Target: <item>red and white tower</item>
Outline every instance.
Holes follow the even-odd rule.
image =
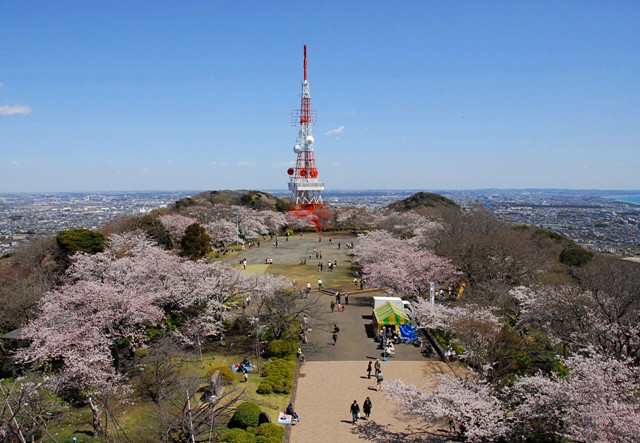
[[[301,126],[293,150],[297,155],[295,167],[288,169],[289,179],[288,187],[291,192],[291,200],[290,204],[293,211],[313,211],[324,207],[321,193],[324,189],[324,183],[318,180],[318,172],[313,147],[315,139],[312,134],[312,124],[316,122],[316,113],[311,110],[309,86],[307,74],[307,46],[304,44],[304,77],[302,85],[301,108],[293,113],[292,124]]]

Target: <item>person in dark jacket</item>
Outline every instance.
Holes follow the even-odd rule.
[[[294,411],[293,406],[294,405],[290,402],[286,410],[286,414],[289,415],[291,415],[294,420],[299,420],[299,418],[298,414]]]
[[[372,407],[372,403],[369,397],[367,397],[364,402],[363,405],[363,411],[367,419],[369,419],[371,412]]]
[[[360,407],[355,399],[351,405],[350,410],[350,411],[352,415],[352,424],[356,424],[359,417]]]

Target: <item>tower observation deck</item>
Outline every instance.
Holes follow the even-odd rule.
[[[302,84],[301,105],[299,110],[294,111],[292,118],[292,124],[300,126],[293,150],[297,157],[295,167],[288,169],[289,179],[288,187],[291,192],[290,206],[292,211],[313,211],[324,207],[321,193],[324,189],[324,183],[318,179],[318,172],[313,147],[315,140],[312,134],[312,126],[316,121],[315,111],[311,111],[309,86],[307,74],[307,46],[304,44],[304,75]]]

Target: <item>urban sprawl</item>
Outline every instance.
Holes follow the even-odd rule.
[[[617,191],[529,190],[475,190],[471,191],[436,191],[455,201],[462,207],[481,205],[493,212],[499,218],[512,224],[533,226],[560,234],[591,250],[631,256],[640,256],[640,206],[618,201],[612,196],[630,193]],[[0,256],[9,253],[23,243],[42,235],[50,235],[64,230],[78,228],[96,229],[115,219],[144,214],[155,208],[164,207],[183,197],[193,195],[198,191],[154,192],[135,192],[53,193],[30,193],[0,194]],[[325,201],[334,206],[351,205],[384,206],[411,195],[417,190],[381,190],[377,191],[329,191],[324,193]],[[271,191],[278,196],[286,196],[285,192]]]

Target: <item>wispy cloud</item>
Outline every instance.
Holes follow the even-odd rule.
[[[325,135],[329,136],[343,134],[345,130],[345,126],[343,125],[342,125],[337,128],[332,129],[326,132]]]
[[[0,82],[0,88],[4,87],[4,83]]]
[[[211,163],[210,161],[210,166],[214,167],[218,166],[223,167],[228,167],[229,165],[230,164],[226,162],[222,162],[212,161]]]
[[[238,166],[243,167],[255,167],[256,165],[256,163],[245,161],[239,161],[237,164]]]
[[[6,116],[15,115],[21,115],[19,114],[26,115],[31,114],[32,110],[29,105],[18,104],[13,105],[4,105],[0,106],[0,115]]]
[[[11,163],[12,167],[13,165],[14,167],[19,165],[19,162],[16,160],[12,160]]]

